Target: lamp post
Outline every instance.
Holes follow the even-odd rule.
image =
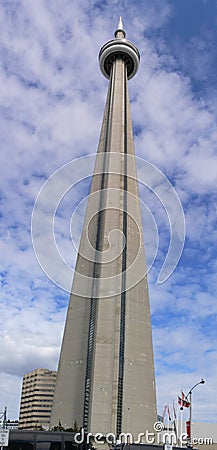
[[[186,400],[187,399],[189,395],[190,411],[190,418],[189,416],[190,427],[189,440],[191,445],[192,429],[192,392],[194,388],[200,384],[204,384],[205,382],[205,380],[203,378],[198,382],[191,388],[186,396]]]

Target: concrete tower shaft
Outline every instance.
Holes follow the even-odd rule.
[[[109,80],[108,92],[96,160],[76,265],[61,352],[51,422],[52,427],[60,421],[67,428],[72,427],[75,420],[89,432],[106,434],[111,433],[118,435],[122,432],[131,432],[135,438],[146,429],[153,430],[153,424],[156,420],[156,401],[150,312],[141,216],[128,89],[128,80],[137,72],[139,61],[139,53],[135,46],[125,39],[125,33],[121,22],[115,34],[117,38],[101,48],[99,60],[102,71]]]

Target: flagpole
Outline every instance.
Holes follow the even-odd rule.
[[[167,421],[167,434],[169,437],[170,432],[169,421],[170,418],[169,413],[170,415],[169,410],[169,403],[167,406],[167,414],[168,412],[167,416],[168,420]]]
[[[183,407],[188,408],[190,407],[190,402],[189,402],[187,397],[184,393],[182,389],[181,392],[181,397],[178,397],[178,404],[181,405],[180,410],[183,411]],[[181,413],[181,436],[183,432],[183,416]],[[188,437],[188,441],[189,443],[189,438],[190,432],[189,430],[187,431]],[[190,392],[190,390],[188,394],[189,396]],[[190,419],[189,421],[189,426],[190,424]]]
[[[176,420],[176,446],[179,446],[178,440],[179,438],[179,427],[178,420]]]
[[[178,427],[177,412],[175,408],[174,399],[173,402],[173,407],[174,423],[174,428],[176,439],[176,446],[178,446]]]
[[[173,422],[173,430],[175,437],[175,444],[177,447],[177,432],[176,419],[174,419]]]
[[[164,408],[162,419],[163,425],[164,423],[165,417],[167,409],[167,405],[165,405]]]

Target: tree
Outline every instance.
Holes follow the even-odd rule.
[[[76,432],[80,431],[79,430],[79,428],[76,419],[73,426],[73,431]]]
[[[59,420],[58,425],[54,426],[51,430],[52,431],[65,431],[65,429],[62,425],[60,419]]]
[[[77,432],[75,433],[79,432],[79,428],[76,419],[73,426],[73,427],[68,428],[64,431],[73,432]]]

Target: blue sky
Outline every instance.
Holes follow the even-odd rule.
[[[31,218],[33,206],[39,190],[52,173],[76,158],[94,153],[97,148],[108,82],[101,74],[98,65],[98,52],[102,45],[112,37],[121,14],[128,38],[138,46],[141,56],[139,72],[129,84],[136,154],[156,166],[168,177],[181,199],[186,221],[186,240],[182,256],[174,272],[164,284],[158,284],[157,279],[168,248],[169,228],[165,212],[154,195],[140,184],[142,201],[148,205],[156,221],[159,237],[158,254],[149,275],[149,284],[153,331],[158,407],[159,414],[163,413],[164,405],[176,399],[182,388],[185,392],[203,376],[207,383],[194,391],[193,419],[216,422],[217,408],[215,399],[217,366],[216,327],[217,308],[216,297],[216,229],[217,137],[216,124],[217,2],[213,0],[192,0],[88,1],[8,0],[0,3],[1,46],[0,89],[1,166],[0,189],[1,220],[0,233],[0,329],[1,337],[0,370],[1,391],[0,411],[7,404],[9,417],[17,419],[18,415],[22,374],[38,367],[56,369],[68,299],[68,294],[51,282],[41,269],[34,255],[31,238]],[[55,225],[57,243],[69,265],[74,265],[76,254],[70,240],[70,219],[75,207],[87,193],[89,180],[77,184],[60,205]],[[78,242],[81,229],[82,215],[80,211],[73,223],[73,238]],[[145,228],[145,237],[147,257],[151,254],[153,231]],[[43,244],[48,260],[50,256],[45,240]],[[55,201],[55,191],[49,201]]]

